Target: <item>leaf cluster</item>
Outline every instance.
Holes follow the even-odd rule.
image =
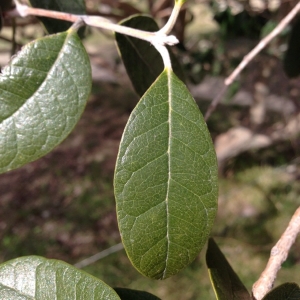
[[[217,160],[210,134],[200,111],[184,82],[183,72],[175,56],[171,54],[172,68],[163,64],[160,53],[151,45],[132,37],[116,34],[116,41],[125,66],[134,87],[141,98],[129,118],[122,137],[115,169],[114,188],[119,229],[124,247],[133,266],[142,274],[153,279],[165,279],[176,274],[195,259],[208,240],[208,247],[206,257],[207,265],[217,299],[223,300],[252,299],[246,288],[231,267],[213,239],[209,238],[216,214],[218,193]],[[64,21],[40,18],[49,35],[26,45],[2,71],[0,79],[0,173],[18,168],[47,154],[67,137],[79,120],[90,94],[92,82],[89,58],[77,32],[78,27]],[[0,265],[0,299],[7,299],[154,299],[159,298],[146,292],[119,288],[113,289],[98,279],[63,262],[34,256],[13,259]],[[42,1],[30,0],[33,7],[85,15],[84,1]],[[152,18],[139,15],[123,20],[120,25],[157,33],[160,29]],[[271,290],[263,299],[290,299],[299,297],[300,289],[296,284],[288,283]],[[174,5],[182,5],[185,0],[177,0]],[[7,9],[6,2],[0,8]]]

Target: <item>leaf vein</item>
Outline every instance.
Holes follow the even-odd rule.
[[[138,138],[148,133],[149,133],[154,130],[159,128],[161,126],[167,123],[168,123],[168,121],[164,121],[166,122],[161,123],[154,127],[135,136],[133,138],[129,143],[127,146],[127,148],[130,147],[131,144]]]
[[[138,172],[139,171],[140,171],[146,167],[150,164],[154,162],[162,157],[166,155],[167,152],[162,153],[164,154],[159,155],[159,156],[154,158],[150,161],[147,161],[147,163],[133,171],[131,170],[126,169],[126,167],[123,168],[125,169],[129,172],[132,172],[133,174]],[[144,182],[143,180],[142,184]]]

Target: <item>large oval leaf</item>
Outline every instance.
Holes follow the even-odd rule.
[[[285,283],[275,288],[268,293],[262,300],[293,300],[300,299],[300,290],[299,286],[295,283]]]
[[[25,46],[12,61],[9,66],[4,68],[0,77],[0,173],[19,167],[44,155],[64,140],[71,131],[81,116],[91,89],[91,73],[89,59],[83,46],[75,31],[69,31],[37,40]]]
[[[218,300],[251,300],[251,297],[249,293],[246,288],[228,262],[224,255],[219,248],[213,239],[209,239],[208,247],[206,255],[206,261],[211,281],[214,288],[215,293]]]
[[[61,261],[47,259],[35,256],[29,256],[12,260],[0,265],[0,299],[3,300],[34,300],[48,300],[57,299],[88,300],[95,299],[108,300],[121,300],[115,291],[103,282],[83,271],[77,269]]]
[[[206,241],[213,223],[217,207],[217,164],[214,148],[208,130],[198,107],[186,87],[171,70],[165,70],[145,94],[132,113],[125,128],[120,147],[117,162],[114,182],[119,226],[123,242],[128,255],[134,266],[143,274],[152,278],[163,279],[175,274],[181,269],[194,260]]]
[[[164,69],[164,65],[161,56],[154,46],[149,43],[149,42],[126,35],[115,33],[116,41],[124,64],[129,77],[138,95],[142,96],[161,73]],[[149,16],[140,15],[136,15],[123,20],[120,24],[124,26],[138,29],[153,32],[158,31],[159,27],[153,18]],[[168,47],[172,63],[172,67],[175,73],[180,79],[184,81],[184,74],[180,64],[172,51],[171,47]]]
[[[66,12],[74,14],[82,15],[86,14],[85,4],[85,0],[29,0],[31,5],[36,8],[40,8],[44,9],[57,11],[62,12]],[[68,30],[72,24],[71,22],[44,17],[40,17],[40,19],[48,33],[56,33]],[[80,36],[84,35],[83,34],[83,29],[80,29]]]
[[[161,299],[147,292],[143,291],[129,289],[123,288],[114,288],[114,289],[122,300],[159,300]]]

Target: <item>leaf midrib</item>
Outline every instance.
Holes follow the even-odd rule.
[[[166,200],[165,198],[166,204],[166,214],[167,228],[166,232],[167,244],[167,252],[165,267],[162,277],[163,279],[166,278],[167,267],[168,263],[169,253],[170,244],[169,235],[169,209],[168,202],[170,186],[171,176],[171,157],[170,153],[171,149],[172,126],[172,111],[171,82],[171,74],[172,70],[166,67],[165,71],[167,76],[168,88],[168,101],[169,105],[168,116],[169,129],[168,142],[168,152],[167,150],[168,156],[168,176],[167,187]]]

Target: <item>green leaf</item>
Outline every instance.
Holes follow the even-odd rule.
[[[37,40],[25,46],[11,62],[9,66],[3,68],[0,78],[0,173],[17,168],[46,154],[63,141],[75,126],[83,111],[91,89],[91,73],[89,59],[83,46],[75,31],[72,30]]]
[[[211,237],[208,243],[208,247],[206,255],[206,261],[211,281],[214,288],[215,293],[218,300],[251,300],[250,294],[248,292],[246,288],[241,281],[230,265],[221,251],[215,242]]]
[[[142,96],[161,73],[164,69],[164,65],[160,53],[148,42],[122,34],[116,33],[115,35],[117,44],[128,75],[138,95]],[[159,28],[154,19],[150,17],[141,15],[137,15],[123,20],[120,24],[124,26],[152,32],[158,31]],[[183,82],[184,80],[184,75],[181,66],[169,47],[168,48],[172,62],[172,66],[175,73]]]
[[[300,75],[300,16],[293,25],[288,45],[288,48],[285,54],[284,59],[284,69],[287,75],[292,78]]]
[[[114,289],[122,300],[159,300],[161,299],[147,292],[143,291],[134,290],[123,288],[114,288]]]
[[[187,0],[175,0],[175,3],[179,5],[183,5]]]
[[[130,116],[121,141],[116,167],[114,182],[119,226],[124,246],[133,265],[144,275],[152,278],[163,279],[175,274],[195,259],[207,239],[214,221],[217,207],[217,163],[214,148],[208,130],[197,105],[186,87],[171,70],[166,69],[144,95]]]
[[[0,300],[19,300],[23,299],[38,300],[66,299],[75,300],[89,300],[93,299],[110,300],[120,300],[115,291],[103,282],[96,278],[61,261],[43,258],[36,256],[28,256],[15,259],[4,263],[0,265]]]
[[[296,300],[300,299],[300,290],[299,286],[295,283],[285,283],[275,288],[266,295],[262,300]]]
[[[85,15],[86,13],[85,4],[85,0],[29,0],[31,5],[36,8],[40,8],[48,10],[52,10],[62,12],[73,13],[71,14]],[[49,18],[43,17],[39,18],[45,27],[45,28],[49,34],[61,32],[68,30],[72,24],[71,22]],[[79,30],[79,35],[82,36],[84,30],[83,28]]]

